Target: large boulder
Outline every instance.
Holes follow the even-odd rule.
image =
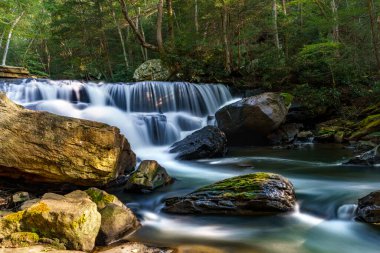
[[[375,191],[364,197],[358,200],[357,217],[360,220],[369,223],[378,223],[380,226],[380,191]]]
[[[183,160],[190,160],[208,158],[220,157],[224,156],[227,151],[227,141],[226,136],[219,128],[212,126],[207,126],[193,133],[182,140],[173,144],[170,151],[172,153],[177,153],[176,158]]]
[[[183,197],[178,197],[170,198],[165,201],[165,205],[164,211],[172,213],[185,214],[218,214],[241,215],[259,215],[286,212],[294,210],[296,204],[296,200],[293,186],[291,182],[285,178],[279,175],[270,173],[255,173],[224,180],[208,186],[199,189]]]
[[[353,158],[352,158],[343,164],[351,165],[355,165],[374,166],[380,164],[380,145],[371,150],[363,153]]]
[[[43,182],[66,183],[87,186],[98,186],[103,185],[115,179],[119,176],[134,169],[136,162],[136,158],[126,138],[120,134],[119,129],[100,123],[60,116],[45,112],[38,112],[25,109],[9,100],[4,93],[0,93],[0,176],[15,178],[22,178],[30,182]]]
[[[156,161],[150,160],[146,160],[141,162],[136,172],[134,172],[130,178],[129,178],[125,188],[127,190],[134,190],[151,191],[159,187],[163,186],[172,182],[173,180],[168,174],[165,169]]]
[[[19,212],[22,216],[20,220],[20,227],[22,232],[32,232],[37,233],[40,237],[44,237],[52,239],[57,238],[64,244],[67,249],[90,251],[95,247],[95,240],[99,231],[101,223],[101,216],[97,209],[96,205],[85,192],[80,191],[76,191],[64,196],[56,194],[50,193],[45,194],[40,201],[23,211]]]
[[[145,62],[138,67],[135,71],[133,77],[136,81],[164,81],[168,80],[170,76],[170,72],[169,70],[163,63],[160,59],[153,59]]]
[[[97,208],[101,215],[101,224],[100,228],[99,233],[96,239],[96,245],[108,245],[114,242],[121,240],[135,231],[141,226],[137,218],[131,210],[120,201],[117,197],[102,190],[95,188],[91,188],[85,191],[90,197],[92,201],[96,203]]]
[[[268,142],[267,135],[271,133],[279,127],[285,120],[288,110],[284,97],[276,93],[264,93],[259,95],[247,98],[226,106],[219,110],[216,114],[216,118],[218,126],[224,133],[226,133],[229,144],[235,144],[239,145],[244,144],[265,144]]]

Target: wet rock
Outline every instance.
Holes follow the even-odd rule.
[[[0,143],[0,176],[26,180],[30,183],[44,182],[67,183],[76,185],[91,186],[103,185],[115,179],[126,171],[132,171],[136,163],[136,158],[128,142],[118,129],[105,124],[55,115],[50,113],[27,110],[9,100],[4,93],[0,93]]]
[[[109,204],[104,208],[100,210],[101,218],[101,225],[99,233],[95,243],[98,245],[108,245],[114,242],[122,239],[132,233],[138,229],[140,225],[136,217],[132,212],[132,211],[124,206],[123,207],[113,204]]]
[[[170,198],[165,201],[164,211],[172,213],[185,214],[214,214],[237,215],[259,215],[286,212],[294,210],[296,203],[295,195],[293,186],[290,181],[280,175],[269,173],[256,173],[227,179],[199,189],[194,192],[182,197],[178,197]]]
[[[146,160],[141,162],[136,172],[135,171],[129,179],[125,188],[127,190],[134,190],[151,191],[157,188],[168,184],[173,181],[173,180],[162,166],[155,161],[150,160]]]
[[[317,132],[314,141],[320,143],[340,143],[345,142],[349,135],[351,134],[352,130],[353,122],[341,119],[337,118],[339,119],[335,119],[324,122],[317,125]]]
[[[375,191],[364,197],[358,200],[358,206],[356,214],[358,219],[365,222],[370,223],[379,223],[380,226],[380,191]]]
[[[184,139],[172,145],[170,152],[173,153],[177,153],[176,159],[186,160],[190,160],[208,158],[220,157],[224,156],[227,151],[227,140],[225,135],[219,128],[211,126],[207,126],[199,130],[188,136]]]
[[[99,189],[95,188],[91,188],[85,191],[90,197],[97,205],[98,210],[101,215],[101,224],[100,228],[99,233],[96,239],[96,245],[107,245],[114,242],[118,241],[137,230],[141,226],[137,218],[129,208],[127,207],[115,196]]]
[[[355,132],[352,133],[349,138],[351,140],[357,140],[376,132],[380,132],[380,114],[374,114],[376,115],[371,115],[367,117],[358,123],[355,127]]]
[[[353,165],[358,165],[373,166],[379,164],[380,164],[380,145],[371,150],[363,153],[355,157],[344,163],[344,164]]]
[[[133,77],[136,81],[164,81],[168,80],[170,76],[170,72],[169,70],[163,63],[160,59],[152,59],[145,62],[138,67],[135,71]]]
[[[260,95],[243,99],[235,103],[225,106],[216,113],[217,126],[226,134],[230,144],[236,145],[249,144],[267,144],[268,142],[267,135],[271,133],[279,127],[285,120],[288,111],[284,99],[280,94],[274,93],[265,93]]]
[[[12,201],[14,205],[18,205],[30,199],[29,193],[27,192],[18,192],[12,195]]]
[[[152,247],[139,243],[135,242],[130,242],[121,245],[115,246],[98,251],[98,253],[174,253],[175,251],[171,249],[160,248]]]
[[[283,144],[290,143],[294,141],[299,132],[299,129],[304,125],[295,123],[288,123],[290,124],[285,124],[283,125],[278,129],[269,135],[268,136],[269,141],[270,139],[271,144],[277,145],[279,144]]]
[[[302,131],[298,133],[296,137],[297,140],[302,141],[307,141],[314,137],[314,136],[313,132],[309,131]]]

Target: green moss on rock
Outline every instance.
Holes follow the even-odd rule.
[[[91,199],[97,206],[98,210],[100,210],[106,207],[107,205],[112,203],[117,205],[122,206],[123,204],[119,201],[117,197],[102,190],[95,188],[90,188],[85,191]]]

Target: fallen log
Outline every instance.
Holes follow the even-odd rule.
[[[4,93],[0,93],[0,176],[18,179],[24,179],[28,182],[66,183],[85,186],[102,186],[128,171],[132,171],[136,164],[136,158],[126,138],[120,132],[118,128],[101,123],[59,116],[46,112],[40,112],[28,110],[10,101]]]

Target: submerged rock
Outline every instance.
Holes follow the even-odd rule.
[[[164,211],[172,213],[187,214],[217,214],[240,215],[259,215],[286,212],[294,210],[296,201],[293,185],[289,180],[279,175],[270,173],[256,173],[227,179],[199,189],[183,197],[175,197],[166,200]]]
[[[344,163],[344,164],[351,165],[358,165],[373,166],[379,164],[380,164],[380,145],[371,150],[363,153],[355,157]]]
[[[136,172],[135,171],[129,179],[125,188],[127,190],[143,190],[151,191],[157,188],[168,184],[174,180],[168,175],[165,169],[156,161],[146,160],[141,162]]]
[[[170,152],[173,153],[178,153],[176,157],[177,159],[186,160],[190,160],[208,158],[220,157],[224,156],[227,151],[227,141],[226,136],[219,128],[212,126],[207,126],[203,128],[186,137],[186,138],[172,145]]]
[[[138,67],[135,71],[133,77],[136,81],[164,81],[168,80],[170,76],[170,72],[168,68],[162,64],[164,63],[159,59],[152,59],[145,62]]]
[[[380,191],[375,191],[364,197],[358,200],[358,206],[356,214],[359,221],[360,220],[369,223],[378,223],[380,226]]]
[[[0,170],[0,176],[26,179],[29,183],[38,182],[68,183],[77,185],[92,186],[103,185],[115,179],[126,171],[132,171],[136,163],[136,158],[126,138],[121,134],[117,128],[100,123],[60,116],[45,112],[31,111],[15,104],[6,97],[4,93],[0,93]]]
[[[283,97],[279,94],[275,93],[265,93],[263,94],[247,98],[246,98],[235,103],[225,106],[216,113],[216,118],[218,126],[227,136],[229,143],[236,144],[267,144],[268,142],[267,135],[271,133],[278,128],[285,120],[288,110]]]

